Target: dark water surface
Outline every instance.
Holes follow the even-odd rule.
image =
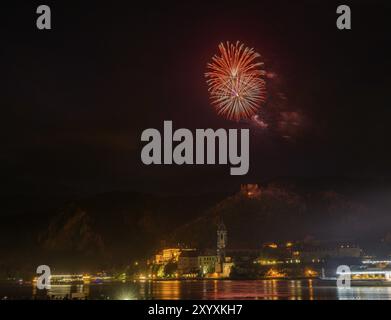
[[[78,285],[53,285],[47,295],[61,297],[77,292],[83,292],[90,299],[109,299],[120,300],[143,299],[245,299],[252,300],[256,299],[263,300],[308,300],[325,299],[340,300],[352,299],[356,300],[391,299],[391,287],[373,287],[365,286],[346,289],[339,289],[331,283],[327,283],[316,280],[246,280],[242,281],[218,280],[203,280],[185,281],[173,280],[171,281],[155,281]],[[0,284],[0,297],[10,299],[32,299],[36,297],[42,297],[42,291],[37,291],[32,285]]]

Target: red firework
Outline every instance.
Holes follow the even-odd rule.
[[[212,105],[214,105],[219,115],[223,115],[228,119],[237,121],[250,118],[256,114],[262,102],[264,102],[266,93],[265,84],[263,77],[267,73],[262,69],[263,63],[259,61],[260,55],[255,52],[253,48],[244,47],[238,40],[235,45],[227,41],[226,45],[220,42],[219,47],[220,54],[213,57],[212,62],[207,64],[208,72],[204,73],[207,79],[208,88]]]

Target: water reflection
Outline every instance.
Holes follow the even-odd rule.
[[[387,300],[391,298],[391,287],[352,287],[350,288],[341,288],[337,289],[338,293],[338,299],[341,300]]]
[[[161,299],[176,300],[180,299],[181,297],[182,282],[178,280],[173,280],[175,281],[160,281],[152,282],[152,293],[151,297],[157,299],[156,297],[160,297]]]
[[[192,280],[186,281],[168,280],[166,281],[139,281],[122,283],[106,284],[62,285],[53,285],[49,291],[45,292],[26,285],[0,285],[0,297],[12,299],[32,299],[51,298],[56,299],[71,298],[75,296],[83,296],[89,299],[131,300],[136,299],[168,299],[172,300],[179,299],[227,299],[290,300],[311,300],[324,299],[355,300],[359,299],[363,300],[382,299],[391,300],[391,287],[353,287],[349,289],[339,289],[332,283],[327,283],[316,280],[259,280],[249,281],[221,280]]]
[[[313,281],[314,280],[310,279],[308,281],[309,298],[309,300],[314,300],[314,294]]]

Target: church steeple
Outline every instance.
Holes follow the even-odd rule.
[[[227,243],[227,230],[225,225],[222,219],[220,219],[217,225],[217,256],[219,257],[220,261],[224,261],[225,255],[225,250]]]

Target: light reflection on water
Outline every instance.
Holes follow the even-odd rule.
[[[192,280],[186,281],[171,280],[167,281],[151,281],[105,284],[73,285],[53,285],[46,295],[59,298],[70,297],[72,293],[83,293],[90,299],[111,299],[122,300],[145,299],[226,299],[293,300],[310,300],[325,299],[354,300],[391,299],[391,287],[353,287],[349,289],[338,289],[334,285],[316,280],[255,280],[251,281],[239,280]],[[30,299],[36,296],[42,297],[42,293],[28,285],[0,285],[0,298],[6,297],[13,299]]]

